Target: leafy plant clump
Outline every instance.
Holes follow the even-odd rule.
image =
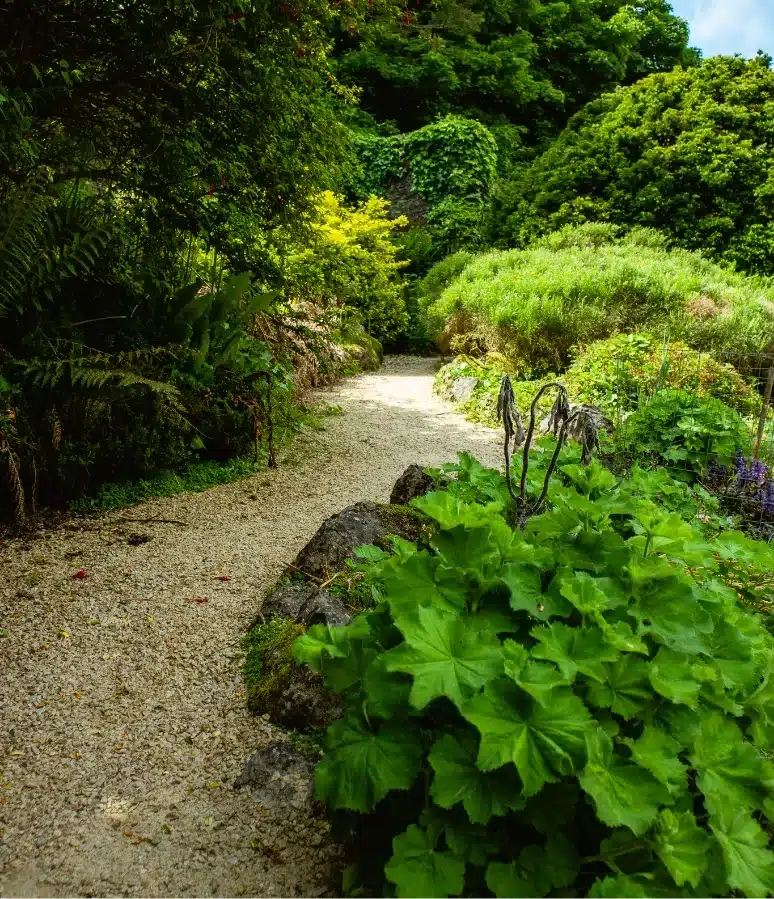
[[[328,729],[326,752],[316,771],[317,794],[333,808],[369,817],[351,823],[351,831],[369,834],[359,875],[372,895],[388,889],[400,896],[545,896],[551,893],[594,896],[767,895],[774,891],[774,862],[765,829],[774,818],[771,790],[773,767],[764,754],[774,737],[774,643],[758,617],[739,607],[735,591],[723,583],[718,560],[770,550],[733,532],[708,542],[694,525],[649,499],[663,488],[663,474],[643,472],[622,483],[595,461],[588,469],[564,457],[549,495],[551,510],[514,529],[503,476],[463,456],[450,489],[414,501],[438,525],[428,549],[405,546],[379,564],[381,601],[344,628],[314,627],[295,644],[295,657],[321,672],[330,688],[344,695],[347,714]],[[531,492],[543,472],[530,472],[526,482]]]
[[[728,406],[716,399],[681,390],[664,390],[657,393],[648,404],[628,418],[617,434],[617,449],[625,455],[651,460],[665,465],[677,476],[693,479],[707,472],[711,464],[726,465],[733,460],[739,450],[748,446],[751,438],[747,425],[740,415]]]
[[[700,353],[680,341],[663,341],[650,334],[637,333],[619,335],[593,343],[577,352],[565,376],[569,392],[580,401],[595,405],[612,414],[629,413],[663,387],[687,390],[699,396],[715,397],[743,414],[756,413],[760,407],[760,398],[743,376],[730,364],[718,361],[707,353]]]

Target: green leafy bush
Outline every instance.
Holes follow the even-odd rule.
[[[290,257],[286,280],[287,291],[296,300],[310,301],[327,309],[346,307],[357,310],[368,332],[382,342],[392,343],[402,335],[408,323],[408,315],[399,272],[404,263],[397,259],[397,248],[391,237],[408,222],[403,218],[389,219],[387,201],[373,196],[353,208],[348,208],[337,195],[327,190],[319,196],[315,213],[310,222],[310,236],[306,245]]]
[[[541,233],[585,221],[609,222],[626,226],[640,225],[662,229],[673,243],[736,263],[743,270],[768,274],[774,271],[774,226],[771,201],[773,186],[769,149],[774,118],[774,77],[768,56],[750,59],[719,57],[706,60],[700,66],[653,75],[592,102],[571,119],[565,130],[531,166],[525,166],[504,193],[497,231],[506,244],[522,243]]]
[[[752,437],[741,415],[722,402],[711,397],[701,397],[685,390],[664,390],[658,392],[644,407],[630,416],[619,430],[617,437],[618,447],[626,454],[642,459],[648,458],[665,465],[675,473],[692,479],[704,473],[711,462],[723,465],[730,463],[740,449],[745,451]]]
[[[713,351],[731,361],[769,348],[774,320],[774,295],[766,282],[731,272],[683,250],[668,251],[655,245],[648,232],[640,232],[616,241],[598,244],[588,240],[589,232],[585,229],[578,244],[569,230],[555,250],[550,243],[533,249],[483,253],[471,262],[427,310],[431,332],[441,335],[454,317],[464,320],[464,330],[479,334],[484,347],[504,353],[526,370],[535,373],[563,369],[569,361],[571,347],[613,335],[616,331],[667,330],[672,339],[680,339],[697,350]]]
[[[405,546],[381,564],[381,602],[344,628],[314,627],[295,644],[296,658],[311,664],[346,701],[346,716],[329,727],[325,755],[316,772],[317,795],[334,808],[369,816],[350,823],[350,832],[364,834],[361,877],[371,895],[393,889],[398,896],[695,895],[769,895],[774,889],[774,860],[764,828],[774,815],[771,790],[773,767],[764,755],[772,741],[774,643],[759,618],[738,607],[736,593],[719,578],[717,555],[772,551],[735,533],[708,542],[676,512],[667,512],[601,467],[565,464],[551,494],[553,508],[515,531],[507,522],[503,478],[462,457],[456,485],[415,502],[437,525],[428,550]]]
[[[621,334],[596,342],[578,351],[563,378],[572,397],[601,408],[609,413],[629,413],[661,387],[687,390],[699,396],[712,396],[743,413],[753,413],[760,408],[760,397],[732,365],[716,361],[710,354],[697,352],[680,341],[665,342],[649,334]]]

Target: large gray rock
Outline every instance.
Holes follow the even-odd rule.
[[[423,471],[419,465],[411,464],[404,472],[396,482],[392,490],[390,498],[390,504],[407,506],[412,499],[425,495],[433,489],[433,479]]]
[[[350,622],[351,615],[343,603],[324,589],[316,585],[292,582],[279,584],[273,592],[264,600],[258,621],[274,618],[291,619],[307,627],[320,623],[333,627],[344,626]]]
[[[344,604],[338,599],[322,588],[315,588],[312,594],[303,605],[297,614],[296,621],[302,624],[307,628],[315,624],[324,624],[330,627],[340,627],[349,624],[352,616]]]
[[[311,809],[315,804],[313,789],[313,771],[318,759],[293,747],[290,743],[276,741],[254,753],[246,760],[242,774],[234,782],[234,788],[248,787],[254,800],[275,811],[283,812],[288,809]]]
[[[348,558],[354,558],[353,550],[360,545],[372,544],[386,535],[380,516],[378,507],[373,502],[361,502],[347,508],[340,513],[326,520],[294,560],[293,567],[315,578],[326,579],[331,573],[343,569]]]
[[[266,620],[273,618],[291,619],[295,620],[306,602],[314,595],[319,588],[315,585],[293,582],[279,583],[272,592],[264,601],[261,607],[261,617]]]
[[[472,394],[479,382],[479,378],[472,376],[463,376],[455,379],[452,384],[449,391],[451,398],[454,402],[463,402],[471,397]]]

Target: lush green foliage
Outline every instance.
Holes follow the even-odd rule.
[[[511,357],[523,370],[537,372],[560,369],[568,362],[571,348],[622,331],[645,329],[668,333],[698,350],[713,351],[732,362],[748,353],[759,352],[770,346],[774,315],[770,287],[764,282],[733,273],[683,250],[668,251],[657,245],[648,231],[599,245],[599,231],[583,229],[561,233],[557,241],[525,250],[484,253],[468,265],[427,311],[434,334],[472,333],[484,348],[496,350]]]
[[[396,276],[402,263],[397,260],[398,247],[391,238],[396,230],[407,224],[404,218],[388,218],[388,202],[373,196],[353,209],[347,208],[335,194],[327,190],[318,199],[316,213],[311,221],[311,234],[300,251],[290,257],[286,277],[286,284],[293,297],[329,310],[357,310],[367,332],[383,342],[393,341],[403,333],[407,324],[407,312],[402,287]]]
[[[246,0],[134,5],[80,0],[73,2],[5,4],[0,11],[4,44],[0,68],[0,388],[4,402],[0,440],[0,463],[17,517],[34,501],[61,502],[101,484],[185,467],[198,458],[260,456],[294,414],[292,370],[300,359],[317,355],[321,373],[330,336],[318,322],[319,308],[298,308],[278,288],[287,287],[287,252],[319,251],[321,230],[310,225],[321,189],[335,183],[346,157],[346,134],[335,109],[336,82],[328,66],[328,29],[336,22],[355,27],[366,10],[334,8],[316,0],[301,5],[259,8]],[[365,251],[371,295],[350,288],[344,299],[391,305],[391,327],[400,327],[405,315],[391,269],[392,247],[385,236]],[[341,339],[354,343],[355,322],[334,322]],[[319,263],[332,281],[330,258]],[[343,287],[344,272],[328,293]]]
[[[497,145],[490,131],[477,121],[457,116],[447,117],[410,133],[384,136],[360,130],[352,136],[358,164],[349,185],[350,193],[360,198],[373,194],[388,196],[397,212],[404,214],[427,235],[430,244],[418,254],[421,258],[420,272],[426,270],[428,263],[463,248],[477,248],[483,245],[491,191],[494,185],[497,163]]]
[[[295,656],[322,672],[330,688],[345,695],[348,712],[328,730],[325,757],[316,770],[317,794],[333,807],[371,816],[352,830],[369,833],[363,843],[376,870],[362,869],[368,891],[377,893],[384,877],[400,896],[486,895],[543,897],[554,891],[583,895],[766,895],[774,889],[774,860],[763,828],[772,815],[771,765],[764,754],[771,742],[773,640],[758,618],[739,608],[735,591],[724,584],[723,560],[750,557],[770,566],[773,550],[731,531],[709,542],[694,525],[653,502],[666,484],[662,473],[637,472],[636,479],[620,482],[596,462],[584,469],[565,456],[550,492],[552,508],[515,531],[508,523],[508,497],[502,477],[463,455],[449,489],[414,502],[438,527],[427,550],[403,543],[380,566],[382,601],[343,629],[313,628],[296,643]],[[534,453],[527,479],[531,492],[539,489],[546,469]],[[684,517],[696,519],[690,502]]]
[[[605,340],[595,342],[576,352],[572,363],[562,378],[573,398],[599,407],[615,417],[637,408],[660,388],[672,388],[686,390],[698,396],[712,396],[744,414],[757,412],[760,407],[760,397],[734,367],[727,363],[716,361],[710,354],[697,352],[680,341],[664,342],[649,334],[619,334]]]
[[[651,458],[665,465],[675,474],[693,479],[705,473],[710,463],[726,465],[741,451],[747,448],[751,440],[749,429],[740,415],[724,403],[711,397],[702,397],[686,390],[661,390],[645,405],[629,417],[619,430],[618,441],[620,449],[639,458]]]
[[[502,193],[498,235],[505,243],[522,242],[539,233],[587,220],[661,228],[676,244],[735,262],[748,271],[771,273],[774,265],[774,226],[772,219],[771,135],[774,124],[774,74],[766,57],[749,60],[717,57],[706,61],[699,67],[653,75],[631,87],[603,96],[578,113],[558,139]]]
[[[372,20],[355,33],[343,34],[338,41],[336,71],[341,79],[363,90],[362,105],[379,121],[395,121],[404,132],[426,125],[438,115],[455,112],[499,124],[506,144],[525,135],[530,143],[555,130],[582,104],[621,83],[628,83],[653,71],[669,70],[679,62],[691,63],[696,56],[686,49],[688,34],[686,23],[674,16],[666,0],[647,0],[635,8],[617,0],[498,4],[492,0],[443,1],[431,4],[410,0],[400,20]]]

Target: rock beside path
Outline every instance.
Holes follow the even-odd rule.
[[[264,601],[259,616],[251,627],[259,621],[274,618],[291,619],[307,628],[313,624],[325,624],[332,627],[344,626],[350,622],[352,616],[342,602],[331,595],[328,591],[314,584],[298,583],[279,583]]]
[[[390,504],[407,506],[412,499],[426,495],[433,487],[433,479],[425,473],[420,465],[411,464],[404,472],[396,482],[392,490],[390,498]]]
[[[294,560],[292,569],[303,573],[313,578],[324,579],[343,568],[347,559],[354,558],[354,549],[361,545],[372,544],[386,535],[377,505],[372,502],[360,502],[346,508],[342,512],[327,519]]]
[[[314,767],[319,759],[296,748],[290,742],[274,741],[267,746],[254,752],[246,761],[242,772],[234,782],[234,789],[249,787],[253,800],[275,811],[281,811],[289,808],[297,810],[305,808],[311,810],[315,804],[313,786]]]

